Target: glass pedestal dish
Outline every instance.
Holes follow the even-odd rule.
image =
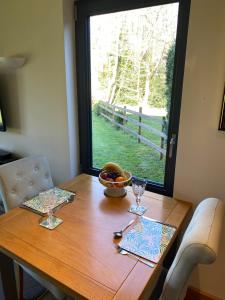
[[[104,191],[105,196],[110,197],[124,197],[127,193],[125,187],[129,185],[131,181],[132,177],[131,173],[125,171],[126,180],[118,182],[114,181],[109,181],[102,178],[101,175],[102,173],[99,174],[99,181],[102,185],[106,187],[106,188]]]

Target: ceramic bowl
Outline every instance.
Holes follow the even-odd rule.
[[[125,187],[129,185],[131,181],[132,177],[132,175],[130,172],[124,171],[125,175],[127,179],[123,181],[119,182],[115,182],[106,180],[101,177],[102,171],[99,175],[99,180],[102,185],[106,187],[105,191],[104,189],[104,194],[109,197],[121,197],[125,196],[127,192],[126,193]]]

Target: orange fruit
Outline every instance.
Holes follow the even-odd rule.
[[[126,180],[126,178],[124,177],[120,176],[116,178],[115,177],[115,182],[121,182]]]

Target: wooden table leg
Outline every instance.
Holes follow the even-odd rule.
[[[17,293],[15,276],[14,269],[14,264],[12,259],[4,254],[0,252],[0,269],[2,282],[4,297],[5,295],[5,300],[18,300],[18,296]]]

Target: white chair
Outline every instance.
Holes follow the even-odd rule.
[[[33,156],[25,158],[0,166],[0,198],[2,198],[3,203],[5,211],[7,212],[11,209],[19,206],[23,202],[28,199],[33,197],[41,191],[43,191],[53,187],[53,184],[50,171],[49,165],[46,157],[40,155],[38,156]],[[65,296],[58,288],[51,283],[40,276],[29,268],[22,266],[22,268],[53,294],[55,298],[60,300],[64,298]]]
[[[166,276],[162,292],[160,298],[160,288],[157,284],[150,298],[152,300],[183,300],[185,296],[188,280],[194,268],[199,264],[211,264],[216,260],[222,227],[225,209],[225,205],[223,201],[215,198],[209,198],[202,201],[197,207],[184,235],[181,243],[174,260]]]

